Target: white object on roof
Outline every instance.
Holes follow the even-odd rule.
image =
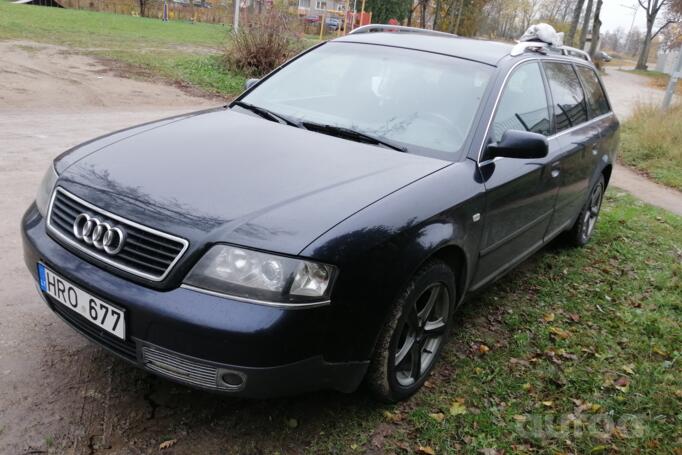
[[[561,47],[563,44],[563,40],[564,34],[556,32],[556,30],[551,25],[544,23],[531,25],[525,32],[519,40],[523,42],[543,42],[555,47]]]

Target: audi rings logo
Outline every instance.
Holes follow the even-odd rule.
[[[105,252],[110,255],[117,255],[123,248],[126,237],[125,232],[119,228],[110,226],[109,224],[82,212],[74,221],[73,226],[73,233],[76,238]]]

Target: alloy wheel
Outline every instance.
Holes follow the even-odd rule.
[[[594,189],[590,197],[589,204],[585,213],[585,218],[583,224],[583,235],[586,240],[591,236],[597,221],[601,206],[603,197],[603,186],[600,182]]]
[[[426,288],[409,309],[403,325],[400,329],[394,361],[394,369],[397,382],[402,386],[408,387],[418,381],[422,376],[428,372],[445,337],[450,305],[450,298],[447,286],[442,283],[434,283]]]

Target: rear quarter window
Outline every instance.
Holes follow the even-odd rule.
[[[610,112],[610,107],[602,86],[594,70],[584,66],[578,66],[578,73],[583,83],[587,97],[587,101],[590,107],[592,117],[599,116]]]
[[[565,63],[545,62],[544,65],[553,99],[553,107],[557,132],[576,126],[584,122],[588,119],[587,105],[582,87],[577,75],[573,67],[570,63]]]

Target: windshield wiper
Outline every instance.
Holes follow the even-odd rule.
[[[321,124],[306,122],[302,122],[302,124],[306,129],[334,136],[365,143],[376,145],[381,145],[388,148],[405,153],[408,152],[408,149],[389,140],[381,137],[374,136],[348,128],[325,124]]]
[[[285,124],[296,127],[300,128],[304,128],[302,124],[299,122],[282,115],[269,110],[265,108],[241,101],[238,101],[232,104],[238,106],[245,109],[250,111],[264,118],[275,121],[279,123]]]

